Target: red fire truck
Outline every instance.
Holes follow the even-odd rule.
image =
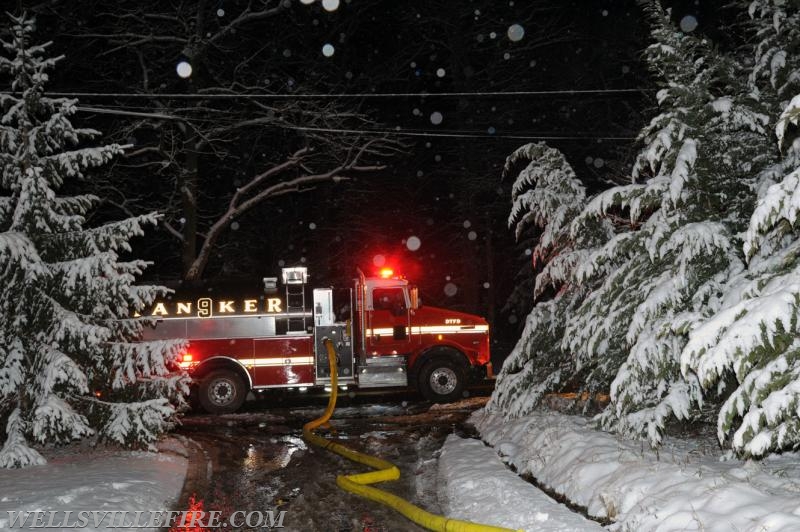
[[[241,406],[248,392],[276,388],[290,388],[303,391],[311,387],[330,385],[330,371],[323,339],[334,340],[338,357],[338,384],[344,387],[371,388],[416,386],[427,399],[436,402],[449,402],[461,397],[468,379],[491,377],[488,322],[478,316],[420,304],[417,288],[387,268],[379,276],[367,277],[360,271],[353,288],[309,288],[306,267],[292,267],[282,269],[280,289],[277,278],[264,278],[264,294],[251,298],[202,298],[159,302],[147,313],[157,320],[154,328],[146,330],[145,339],[187,338],[190,343],[180,364],[192,374],[199,404],[208,412],[216,414],[234,412]]]

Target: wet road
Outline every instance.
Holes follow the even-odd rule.
[[[301,436],[302,424],[321,415],[327,400],[321,397],[314,399],[288,399],[284,396],[276,396],[246,404],[246,412],[224,416],[187,416],[179,433],[200,444],[211,465],[206,480],[198,484],[197,502],[205,511],[219,510],[224,517],[236,511],[286,511],[283,524],[287,531],[364,532],[386,532],[423,530],[390,509],[340,490],[335,483],[336,475],[368,471],[367,467],[315,447],[307,447]],[[332,419],[332,433],[321,429],[320,434],[333,436],[351,448],[388,459],[400,468],[402,478],[376,486],[400,496],[433,513],[441,511],[436,493],[436,456],[447,434],[464,432],[463,423],[470,413],[485,404],[489,397],[476,397],[448,405],[432,406],[415,396],[400,396],[389,398],[343,398]],[[252,530],[246,527],[237,530]]]

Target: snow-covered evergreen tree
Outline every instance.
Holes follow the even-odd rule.
[[[759,1],[749,4],[756,41],[751,77],[752,91],[777,118],[774,128],[778,149],[772,150],[775,156],[782,152],[783,156],[758,175],[758,202],[745,235],[743,249],[749,261],[748,270],[730,280],[720,311],[694,328],[682,358],[684,372],[697,374],[705,388],[726,387],[729,394],[719,413],[717,424],[719,441],[745,456],[762,456],[770,452],[800,447],[800,346],[798,324],[800,304],[800,234],[797,230],[797,218],[800,211],[800,95],[800,6],[774,1]]]
[[[648,7],[654,41],[644,57],[663,86],[658,93],[659,113],[640,133],[643,148],[632,171],[633,183],[608,190],[587,201],[577,194],[584,206],[571,221],[552,217],[552,209],[517,194],[511,221],[522,220],[520,212],[540,224],[553,223],[552,235],[567,246],[564,257],[571,257],[567,275],[552,277],[563,283],[555,299],[537,303],[507,368],[503,369],[491,404],[512,417],[527,412],[554,383],[579,377],[586,390],[610,389],[612,402],[598,418],[602,427],[659,444],[667,419],[696,417],[701,406],[716,414],[719,440],[744,456],[761,456],[774,451],[800,448],[800,232],[796,223],[800,214],[800,3],[781,0],[755,0],[739,5],[753,39],[744,48],[723,54],[703,38],[679,32],[657,2]],[[614,231],[579,253],[574,239],[600,224]]]
[[[506,159],[504,175],[508,176],[521,165],[525,165],[517,175],[512,188],[512,207],[508,222],[514,229],[518,240],[525,238],[536,241],[532,251],[533,268],[538,270],[531,296],[538,301],[527,317],[521,338],[504,364],[499,376],[497,388],[492,398],[490,407],[501,409],[509,418],[524,415],[537,405],[544,393],[559,388],[574,371],[572,355],[560,347],[565,320],[580,301],[583,293],[572,281],[575,268],[581,263],[589,248],[603,241],[610,234],[611,228],[602,223],[570,237],[569,224],[584,207],[586,200],[585,190],[561,152],[542,143],[522,145]]]
[[[588,388],[610,386],[611,403],[600,418],[602,426],[633,436],[645,437],[653,444],[659,444],[665,423],[672,415],[682,420],[692,415],[692,408],[704,400],[696,376],[680,372],[680,356],[686,341],[686,332],[695,322],[717,310],[727,279],[744,269],[735,235],[743,228],[752,204],[753,175],[764,162],[763,153],[768,152],[767,118],[749,94],[738,63],[714,49],[706,39],[679,32],[657,2],[648,7],[654,41],[645,51],[648,63],[663,85],[657,96],[661,112],[640,133],[644,146],[633,169],[633,178],[644,183],[613,188],[594,198],[579,219],[603,217],[610,209],[629,212],[632,231],[621,234],[596,255],[599,260],[622,259],[601,282],[567,325],[563,347],[578,354],[578,366],[590,369]],[[595,256],[582,270],[585,280],[593,279]]]
[[[131,445],[148,445],[172,423],[187,391],[187,378],[175,368],[181,343],[169,342],[137,343],[143,323],[130,317],[164,291],[159,287],[133,285],[146,264],[138,260],[125,260],[120,256],[130,252],[130,239],[143,234],[143,227],[157,222],[155,214],[90,227],[84,216],[99,200],[93,195],[58,195],[65,181],[86,179],[85,171],[104,164],[123,150],[120,146],[86,147],[81,142],[98,135],[96,131],[72,127],[69,117],[76,112],[76,100],[46,97],[43,89],[58,58],[45,58],[47,45],[31,45],[34,21],[24,15],[11,18],[11,39],[1,43],[8,57],[0,57],[0,71],[10,79],[11,94],[0,95],[3,116],[0,122],[0,164],[2,171],[0,206],[0,420],[5,422],[5,440],[0,451],[0,467],[19,467],[43,463],[43,458],[30,444],[60,444],[96,433],[101,440]]]

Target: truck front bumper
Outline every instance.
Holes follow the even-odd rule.
[[[494,373],[491,361],[481,366],[472,366],[471,369],[470,376],[473,382],[477,382],[488,379],[494,379],[497,377]]]

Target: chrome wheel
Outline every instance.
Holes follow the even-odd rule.
[[[221,379],[214,382],[211,387],[210,394],[210,398],[213,403],[219,406],[225,406],[231,403],[235,395],[235,387],[231,381],[225,379]]]
[[[240,376],[232,370],[220,369],[211,372],[200,382],[198,392],[200,405],[208,412],[212,414],[224,414],[236,411],[243,403],[248,389]]]
[[[447,395],[452,393],[457,387],[459,380],[455,372],[450,368],[445,366],[436,368],[431,374],[429,378],[430,387],[433,392],[439,395]]]

